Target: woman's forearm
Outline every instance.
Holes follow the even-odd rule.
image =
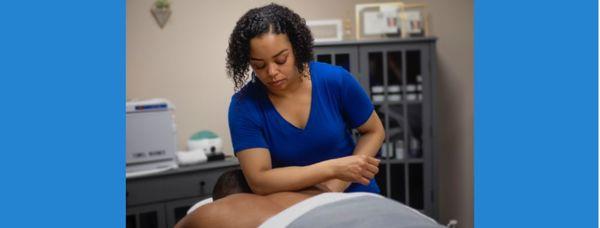
[[[310,187],[335,178],[345,181],[352,182],[358,182],[366,186],[378,171],[379,160],[367,155],[353,155],[324,161],[309,166],[297,167],[289,167],[270,169],[265,169],[256,173],[248,179],[249,184],[253,191],[258,194],[267,194],[284,191],[295,191]]]
[[[249,183],[251,186],[254,193],[262,195],[285,191],[296,191],[304,189],[326,181],[335,177],[333,170],[327,165],[328,161],[324,161],[307,166],[294,166],[278,168],[263,171]]]
[[[353,152],[354,155],[358,155],[361,154],[369,156],[374,157],[381,146],[385,136],[383,132],[374,131],[361,135]],[[331,191],[336,192],[343,192],[350,186],[351,182],[338,179],[331,179],[321,183],[328,187]]]

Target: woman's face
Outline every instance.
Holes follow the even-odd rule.
[[[297,83],[300,79],[300,75],[296,66],[292,47],[287,35],[283,34],[278,34],[266,33],[250,40],[250,64],[259,79],[269,90],[274,92],[279,91],[285,91],[292,84]]]

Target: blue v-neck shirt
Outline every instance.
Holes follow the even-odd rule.
[[[229,109],[229,125],[233,147],[235,153],[252,148],[265,148],[269,150],[273,168],[289,166],[304,166],[330,159],[352,155],[355,145],[351,135],[351,129],[359,127],[367,121],[374,109],[368,96],[354,77],[343,68],[319,62],[311,62],[309,66],[311,75],[312,90],[311,107],[308,121],[304,129],[298,128],[287,121],[279,114],[269,99],[264,85],[257,79],[247,84],[232,97]],[[353,183],[345,192],[353,192],[357,191],[379,193],[379,189],[373,178],[368,186],[357,183]]]

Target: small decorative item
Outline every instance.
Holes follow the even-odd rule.
[[[309,27],[312,33],[315,42],[326,42],[341,41],[343,37],[342,26],[342,21],[338,19],[334,19],[332,20],[310,20],[306,22],[307,26]]]
[[[411,36],[409,37],[419,36],[423,36],[424,32],[423,23],[423,18],[421,12],[418,10],[407,10],[399,13],[399,17],[401,22],[400,25],[401,30],[404,32],[402,36],[404,37]]]
[[[355,20],[356,33],[355,35],[357,40],[364,38],[391,37],[399,37],[420,36],[427,35],[427,28],[421,11],[413,8],[424,8],[426,4],[406,4],[402,2],[390,2],[386,3],[358,4],[355,7]]]
[[[170,3],[168,0],[156,0],[153,5],[151,12],[161,29],[163,28],[169,18],[171,14]]]

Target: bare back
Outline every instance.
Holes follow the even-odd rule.
[[[291,206],[322,192],[318,190],[306,190],[298,192],[281,192],[263,196],[252,194],[243,193],[233,194],[197,209],[192,213],[183,218],[176,226],[177,228],[194,227],[257,227],[269,218]]]

